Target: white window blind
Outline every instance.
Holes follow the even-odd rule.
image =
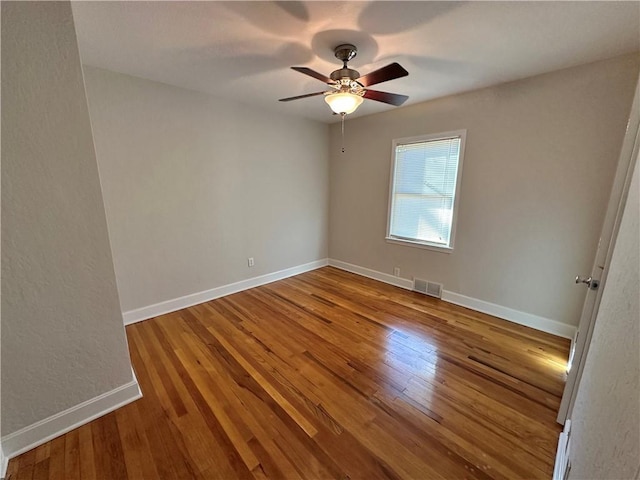
[[[423,141],[395,142],[394,160],[388,237],[392,239],[403,240],[448,248],[452,247],[452,233],[460,164],[460,157],[464,134],[459,135],[428,139]]]

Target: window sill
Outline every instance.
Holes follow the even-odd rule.
[[[384,237],[388,244],[389,243],[418,248],[449,254],[453,252],[453,248],[449,247],[439,246],[432,244],[424,243],[416,241],[407,240],[390,237]]]

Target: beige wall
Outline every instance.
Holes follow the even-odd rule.
[[[2,435],[6,435],[132,381],[132,376],[116,285],[79,57],[70,5],[65,2],[2,2],[2,122],[2,295],[2,362],[1,383]]]
[[[570,454],[571,470],[570,479],[626,479],[637,478],[640,462],[640,222],[640,175],[637,159],[635,170],[615,246],[605,287],[574,408],[570,416],[572,421]]]
[[[0,438],[0,474],[4,475],[6,468],[6,461],[3,448]],[[2,397],[1,380],[1,370],[2,372],[1,361],[2,357],[1,350],[1,333],[2,327],[1,304],[1,287],[0,290],[0,402]],[[2,15],[1,16],[2,9],[0,5],[0,53],[1,51],[1,33]],[[1,412],[1,405],[0,408],[0,436],[2,431]],[[0,142],[0,166],[1,164],[1,140]],[[0,188],[0,212],[1,210],[1,186]],[[0,138],[1,136],[1,114],[0,116]],[[0,93],[0,112],[1,110],[1,91]],[[0,79],[1,77],[1,62],[0,60]],[[0,169],[0,185],[1,183],[1,167]],[[1,240],[0,242],[0,258],[1,256]],[[1,52],[0,55],[1,58]]]
[[[87,91],[122,309],[128,311],[327,257],[328,196],[328,126],[311,121],[274,114],[223,99],[100,69],[85,67]],[[247,257],[255,257],[255,267],[247,268]]]
[[[329,257],[389,274],[398,266],[404,278],[418,277],[445,284],[443,289],[572,325],[577,325],[585,291],[573,285],[573,277],[590,271],[637,78],[638,56],[627,56],[573,68],[361,118],[346,121],[346,154],[340,154],[340,125],[331,126],[330,213]],[[385,242],[392,139],[447,131],[468,129],[454,253],[448,254]],[[392,82],[379,89],[393,90]]]

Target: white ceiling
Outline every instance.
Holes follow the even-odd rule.
[[[347,2],[235,2],[73,2],[73,10],[83,63],[241,101],[265,108],[326,122],[336,121],[321,96],[286,103],[278,102],[279,98],[325,90],[324,83],[294,71],[288,66],[306,66],[327,75],[341,65],[332,54],[336,45],[347,42],[355,44],[360,52],[349,64],[363,75],[396,60],[409,71],[410,76],[377,85],[374,89],[410,95],[406,105],[640,50],[640,2]],[[353,117],[396,108],[366,99]]]

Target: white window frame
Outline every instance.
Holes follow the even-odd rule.
[[[432,250],[444,253],[450,253],[454,250],[454,246],[456,229],[458,208],[460,201],[460,191],[462,176],[463,162],[466,143],[466,129],[446,132],[394,139],[392,143],[392,147],[389,194],[387,218],[386,241],[390,243]],[[455,191],[453,201],[453,208],[451,230],[449,246],[445,246],[430,242],[390,236],[391,218],[395,188],[396,154],[396,149],[398,145],[405,145],[407,144],[449,139],[460,137],[460,148]]]

